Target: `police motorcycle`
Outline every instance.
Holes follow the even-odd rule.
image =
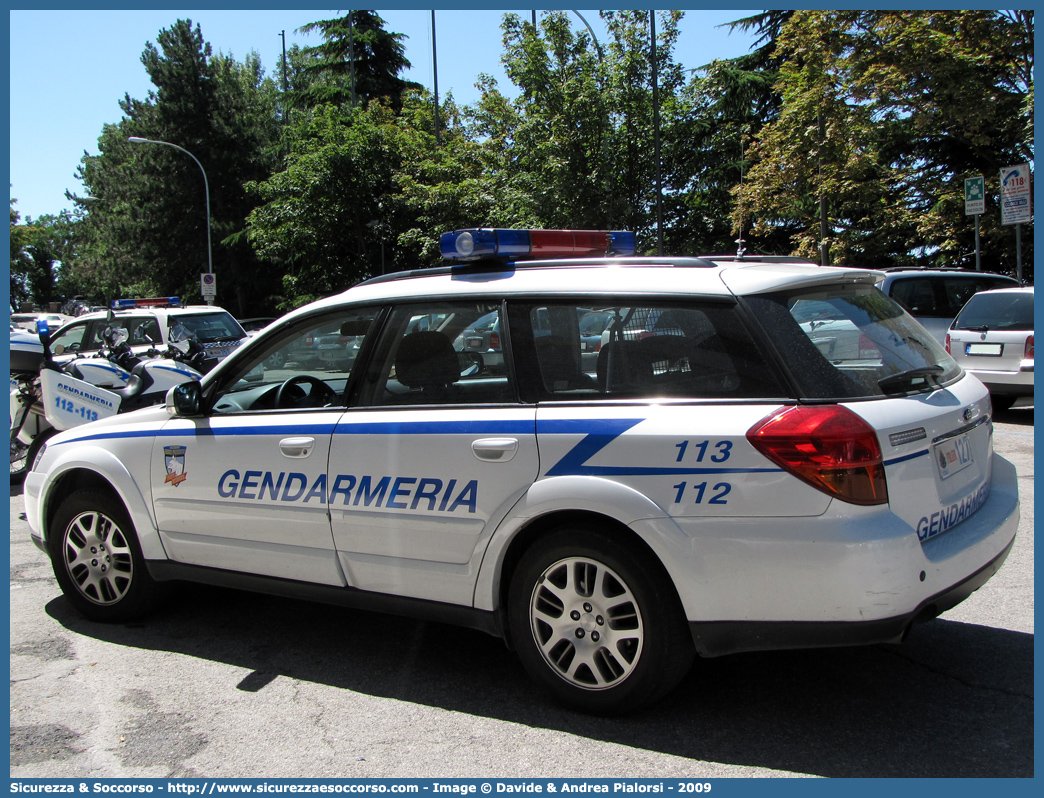
[[[103,333],[104,347],[95,355],[80,357],[59,366],[53,359],[46,322],[40,322],[38,337],[12,335],[11,348],[10,453],[12,482],[22,480],[42,444],[56,432],[110,416],[163,402],[169,388],[189,380],[198,379],[216,363],[183,325],[177,324],[170,330],[168,348],[162,352],[154,348],[141,357],[135,354],[127,344],[128,330],[110,326]]]

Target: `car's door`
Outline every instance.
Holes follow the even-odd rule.
[[[487,541],[500,520],[531,484],[539,469],[535,441],[535,409],[518,403],[511,370],[491,369],[474,353],[453,351],[453,340],[482,314],[500,311],[498,303],[468,302],[424,302],[397,307],[391,313],[354,406],[336,424],[330,458],[329,494],[334,540],[349,584],[367,590],[466,605],[472,604],[475,579]]]
[[[272,352],[285,352],[299,345],[300,339],[338,330],[350,315],[354,323],[371,323],[377,311],[328,314],[300,323],[266,345],[255,346],[205,395],[210,408],[203,417],[174,419],[166,424],[154,447],[151,482],[156,519],[168,557],[178,562],[277,577],[336,585],[346,584],[334,552],[328,512],[329,486],[327,475],[331,436],[343,413],[345,389],[352,372],[347,364],[332,370],[301,366],[284,358],[271,360]],[[284,365],[278,369],[266,368],[266,363],[279,361]]]

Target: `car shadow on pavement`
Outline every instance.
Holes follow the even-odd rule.
[[[181,584],[161,611],[136,624],[102,625],[82,619],[61,596],[46,604],[47,613],[70,631],[118,646],[177,653],[247,669],[249,675],[221,689],[258,692],[280,677],[522,724],[690,759],[832,777],[1031,777],[1033,773],[1033,635],[938,619],[915,628],[904,645],[745,654],[698,661],[682,685],[658,704],[631,716],[607,719],[579,714],[557,705],[529,680],[516,658],[499,639],[463,628],[205,586]]]
[[[1005,410],[994,410],[994,421],[998,423],[1003,423],[1021,426],[1026,426],[1032,428],[1034,423],[1034,407],[1031,400],[1021,399],[1012,408]]]

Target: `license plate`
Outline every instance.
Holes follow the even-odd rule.
[[[967,434],[963,434],[937,444],[935,448],[935,454],[941,478],[945,480],[972,464],[973,460],[971,446]]]
[[[1003,344],[983,343],[971,343],[966,345],[965,353],[968,355],[991,356],[998,357],[1002,355],[1003,348]]]

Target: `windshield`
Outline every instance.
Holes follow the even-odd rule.
[[[929,332],[910,316],[894,301],[871,285],[818,287],[769,295],[749,297],[745,300],[776,344],[803,397],[834,400],[870,398],[893,394],[934,390],[958,378],[963,372]]]

